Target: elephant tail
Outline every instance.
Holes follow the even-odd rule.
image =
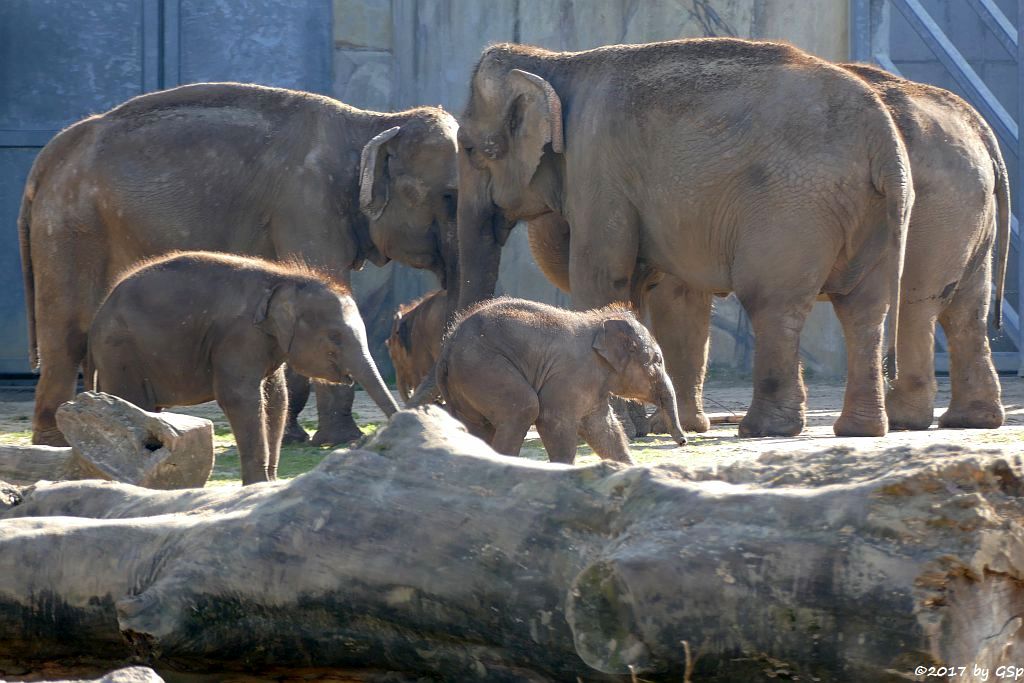
[[[886,197],[887,212],[886,223],[891,248],[897,250],[897,265],[891,275],[889,312],[887,318],[888,349],[886,371],[890,381],[898,377],[897,347],[898,337],[900,298],[900,286],[904,267],[906,243],[914,197],[914,192],[909,159],[905,145],[890,117],[886,114],[890,122],[891,136],[886,145],[887,153],[876,155],[872,165],[872,177],[875,188]]]
[[[1005,277],[1007,269],[1011,237],[1011,224],[1012,218],[1010,201],[1010,181],[1003,157],[994,136],[990,136],[989,146],[996,172],[996,182],[995,191],[997,206],[997,212],[996,237],[998,246],[995,281],[996,286],[993,313],[993,322],[996,329],[1001,328],[1002,320],[1002,304],[1005,286]]]
[[[30,228],[32,201],[35,191],[37,180],[37,165],[34,164],[28,178],[22,198],[18,219],[18,230],[25,302],[25,308],[27,319],[29,351],[29,363],[32,370],[37,371],[39,367],[39,356],[37,338],[35,308],[34,270],[32,258],[30,235]]]
[[[413,394],[406,402],[406,407],[417,407],[429,404],[440,398],[441,394],[437,379],[440,364],[443,362],[439,360],[430,370],[426,376],[421,382]]]

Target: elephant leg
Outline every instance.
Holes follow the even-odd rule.
[[[589,197],[582,210],[574,210],[571,225],[590,227],[573,231],[570,246],[569,274],[573,307],[577,310],[586,310],[614,303],[630,301],[632,277],[636,264],[639,241],[640,222],[631,205],[610,191]]]
[[[513,456],[518,455],[530,427],[536,422],[539,412],[539,401],[535,390],[520,376],[503,373],[499,376],[480,377],[481,386],[487,387],[487,393],[492,400],[485,405],[480,406],[480,410],[487,422],[494,426],[494,434],[490,444],[497,453]]]
[[[952,395],[949,407],[938,421],[941,428],[997,428],[1003,424],[1006,415],[1001,403],[1001,389],[998,376],[992,360],[987,331],[988,306],[990,297],[990,264],[986,258],[985,264],[975,269],[966,281],[962,281],[953,299],[939,317],[949,343],[951,388]]]
[[[933,300],[901,304],[897,344],[898,374],[886,396],[885,404],[890,430],[924,430],[931,426],[934,414],[934,402],[937,388],[934,370],[934,343],[935,325],[939,307]]]
[[[267,475],[271,481],[276,480],[282,442],[288,411],[288,389],[286,385],[285,368],[282,366],[263,380],[264,401],[266,420],[266,429],[268,449],[268,458]]]
[[[548,455],[549,461],[553,463],[573,464],[576,456],[579,426],[572,418],[551,410],[541,412],[536,423],[538,433]]]
[[[628,464],[632,464],[629,451],[628,440],[621,424],[613,411],[607,406],[583,417],[578,430],[579,434],[600,458]]]
[[[799,356],[799,336],[806,318],[813,304],[813,298],[793,306],[740,295],[740,299],[750,316],[755,335],[754,380],[753,400],[739,427],[739,436],[745,438],[771,436],[793,436],[799,434],[805,427],[806,393],[802,380]]]
[[[40,445],[61,446],[69,445],[57,426],[55,417],[57,408],[63,403],[74,398],[79,368],[86,355],[87,333],[71,320],[61,326],[61,334],[49,334],[43,331],[39,336],[39,349],[41,361],[41,374],[35,390],[32,443]]]
[[[352,410],[355,392],[352,386],[317,383],[314,386],[316,394],[318,417],[318,428],[311,441],[316,446],[345,444],[362,437],[362,433],[354,421]]]
[[[860,283],[849,294],[829,296],[843,329],[847,352],[847,378],[842,413],[832,427],[836,436],[884,436],[888,430],[888,420],[885,404],[885,386],[882,368],[884,325],[890,301],[889,262],[887,256],[864,275]]]
[[[234,434],[240,461],[243,486],[269,480],[268,470],[270,457],[268,445],[266,407],[263,397],[263,381],[240,381],[238,375],[227,372],[222,372],[215,376],[215,393],[217,401],[227,418]]]
[[[679,281],[667,277],[647,294],[647,304],[652,331],[661,348],[669,375],[675,388],[680,421],[685,430],[702,433],[710,430],[710,422],[703,410],[703,390],[709,349],[712,294],[691,289]]]
[[[286,366],[285,374],[287,389],[287,410],[283,438],[283,444],[302,444],[307,442],[311,439],[308,434],[298,421],[298,416],[307,404],[310,392],[310,380],[292,370],[290,366]]]

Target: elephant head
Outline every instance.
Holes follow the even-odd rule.
[[[456,139],[457,123],[453,117],[440,109],[427,107],[411,111],[405,122],[382,131],[367,142],[361,153],[359,191],[360,209],[368,219],[370,239],[382,258],[378,263],[393,259],[415,268],[431,270],[439,278],[442,288],[457,284],[458,254],[456,244],[457,169],[456,164],[457,143]]]
[[[369,351],[364,324],[352,297],[342,286],[311,283],[282,282],[267,290],[257,306],[253,322],[276,339],[289,365],[300,374],[329,383],[351,384],[354,378],[388,417],[398,411],[398,406],[382,379]]]
[[[671,434],[680,445],[685,444],[686,439],[678,418],[676,397],[672,383],[668,375],[660,348],[646,328],[630,313],[624,313],[622,317],[614,317],[604,320],[596,332],[593,343],[593,350],[610,369],[609,388],[614,395],[650,403],[661,409],[669,420]]]
[[[501,250],[515,221],[536,218],[552,211],[557,194],[557,167],[552,161],[564,151],[561,100],[552,84],[533,71],[510,67],[506,48],[499,46],[485,53],[473,76],[469,103],[459,131],[459,170],[458,243],[462,267],[458,307],[462,308],[492,295],[496,283]]]

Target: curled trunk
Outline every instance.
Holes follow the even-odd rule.
[[[670,433],[678,444],[683,445],[687,442],[683,429],[679,420],[676,397],[672,383],[665,370],[661,370],[655,389],[655,403],[663,413],[668,422]]]
[[[353,379],[361,385],[388,418],[398,411],[399,407],[393,396],[381,377],[376,365],[368,352],[364,352],[352,365],[351,372]]]

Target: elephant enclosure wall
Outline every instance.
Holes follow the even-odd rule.
[[[484,46],[498,42],[521,42],[558,50],[580,50],[613,43],[634,43],[711,35],[786,40],[829,60],[848,59],[848,8],[845,0],[565,0],[334,0],[334,96],[352,105],[379,110],[400,109],[421,104],[438,104],[459,115],[467,97],[470,72]],[[382,269],[369,266],[355,276],[355,285],[376,358],[386,375],[391,367],[382,343],[389,331],[391,317],[398,304],[437,286],[432,276],[393,263]],[[568,304],[568,298],[549,284],[531,258],[524,229],[519,227],[504,250],[498,292],[560,305]],[[805,367],[819,376],[842,376],[845,371],[845,353],[840,328],[828,304],[819,304],[806,325],[802,339]],[[712,366],[742,370],[750,368],[753,346],[749,323],[734,299],[720,300],[716,308],[711,354]]]

